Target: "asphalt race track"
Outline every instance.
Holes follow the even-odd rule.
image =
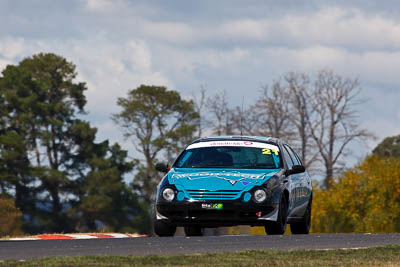
[[[313,235],[295,235],[273,236],[250,235],[228,236],[215,236],[193,237],[186,238],[181,236],[160,238],[159,237],[111,239],[61,240],[8,241],[0,241],[0,261],[12,259],[19,260],[34,258],[61,256],[108,255],[144,255],[177,254],[208,253],[231,252],[250,250],[258,250],[277,249],[282,250],[305,249],[326,249],[349,248],[360,248],[373,246],[397,244],[400,245],[400,234],[325,234],[319,235],[315,234]]]

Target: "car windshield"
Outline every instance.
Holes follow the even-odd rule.
[[[281,163],[279,151],[279,147],[275,145],[267,143],[244,141],[212,141],[208,142],[201,142],[190,145],[180,156],[173,167],[184,168],[226,168],[249,169],[277,169],[281,167]]]

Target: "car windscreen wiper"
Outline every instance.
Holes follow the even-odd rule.
[[[223,165],[213,165],[197,164],[198,165],[194,164],[196,165],[191,165],[190,168],[234,168],[233,166]]]
[[[264,165],[259,165],[255,164],[257,165],[250,165],[238,166],[235,168],[242,169],[278,169],[274,166]]]

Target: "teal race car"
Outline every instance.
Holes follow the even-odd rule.
[[[312,198],[312,182],[300,159],[290,146],[281,140],[274,138],[251,136],[219,136],[199,139],[193,142],[180,154],[171,167],[161,163],[156,165],[157,170],[166,173],[157,188],[156,199],[154,207],[154,232],[159,236],[174,236],[177,226],[184,226],[185,236],[199,236],[203,235],[204,228],[241,225],[260,226],[265,226],[266,233],[270,235],[280,235],[285,233],[287,224],[290,224],[292,234],[308,234],[310,229]]]

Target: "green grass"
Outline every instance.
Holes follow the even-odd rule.
[[[181,255],[165,256],[98,256],[76,257],[63,257],[47,258],[38,260],[16,261],[9,261],[1,262],[0,266],[208,266],[206,267],[215,266],[400,266],[400,246],[387,246],[353,250],[351,249],[343,250],[307,250],[285,251],[270,250],[262,251],[251,251],[232,253],[210,254]]]

